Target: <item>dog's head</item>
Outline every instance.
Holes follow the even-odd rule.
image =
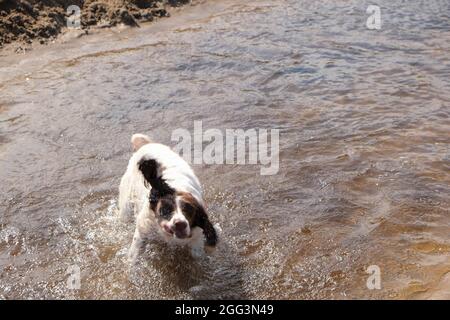
[[[139,169],[142,173],[146,182],[151,185],[150,198],[150,208],[155,215],[159,226],[164,235],[171,238],[184,239],[189,239],[192,235],[192,231],[194,227],[201,227],[205,236],[205,241],[207,246],[215,246],[217,242],[217,235],[215,230],[209,220],[206,212],[202,204],[190,193],[178,191],[171,187],[167,183],[162,177],[162,167],[154,160],[142,160],[139,164]]]

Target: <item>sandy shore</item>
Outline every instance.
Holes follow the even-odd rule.
[[[67,8],[72,5],[80,7],[80,34],[86,34],[93,27],[110,27],[122,24],[135,27],[144,22],[152,21],[157,18],[168,17],[170,9],[191,3],[195,3],[200,1],[177,0],[54,0],[0,0],[0,49],[13,42],[18,51],[29,49],[33,43],[37,42],[43,44],[55,38],[62,32],[67,29],[67,18],[71,15],[67,14]]]

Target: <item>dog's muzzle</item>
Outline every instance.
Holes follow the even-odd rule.
[[[172,235],[177,238],[182,239],[188,238],[190,236],[188,232],[188,225],[186,222],[182,221],[177,221],[170,225],[164,223],[163,227],[164,231],[171,235]]]

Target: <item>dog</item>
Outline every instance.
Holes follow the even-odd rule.
[[[208,217],[205,207],[200,182],[187,162],[167,146],[157,143],[153,143],[148,136],[141,134],[134,134],[131,139],[132,148],[134,152],[129,161],[126,171],[121,180],[119,190],[119,215],[124,220],[134,217],[136,221],[136,227],[132,243],[128,255],[129,262],[135,262],[145,239],[148,239],[155,229],[168,242],[173,242],[184,245],[189,245],[194,252],[199,250],[203,243],[203,248],[206,253],[212,253],[218,242],[219,226],[213,226]]]

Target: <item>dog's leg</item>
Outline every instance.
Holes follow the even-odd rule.
[[[199,258],[202,256],[203,250],[203,236],[202,229],[198,227],[194,227],[192,231],[192,238],[189,244],[191,251],[191,256],[195,258]]]
[[[133,241],[129,250],[128,255],[128,260],[131,264],[135,264],[139,255],[141,249],[143,245],[144,240],[139,231],[137,227],[136,229],[133,237]]]
[[[132,220],[134,209],[135,206],[133,202],[129,201],[120,204],[119,208],[119,212],[118,216],[121,222],[128,222]]]
[[[131,174],[128,168],[126,172],[122,177],[119,188],[118,215],[120,220],[124,222],[128,222],[133,215],[134,209],[134,204],[131,198],[132,188],[132,181]]]

